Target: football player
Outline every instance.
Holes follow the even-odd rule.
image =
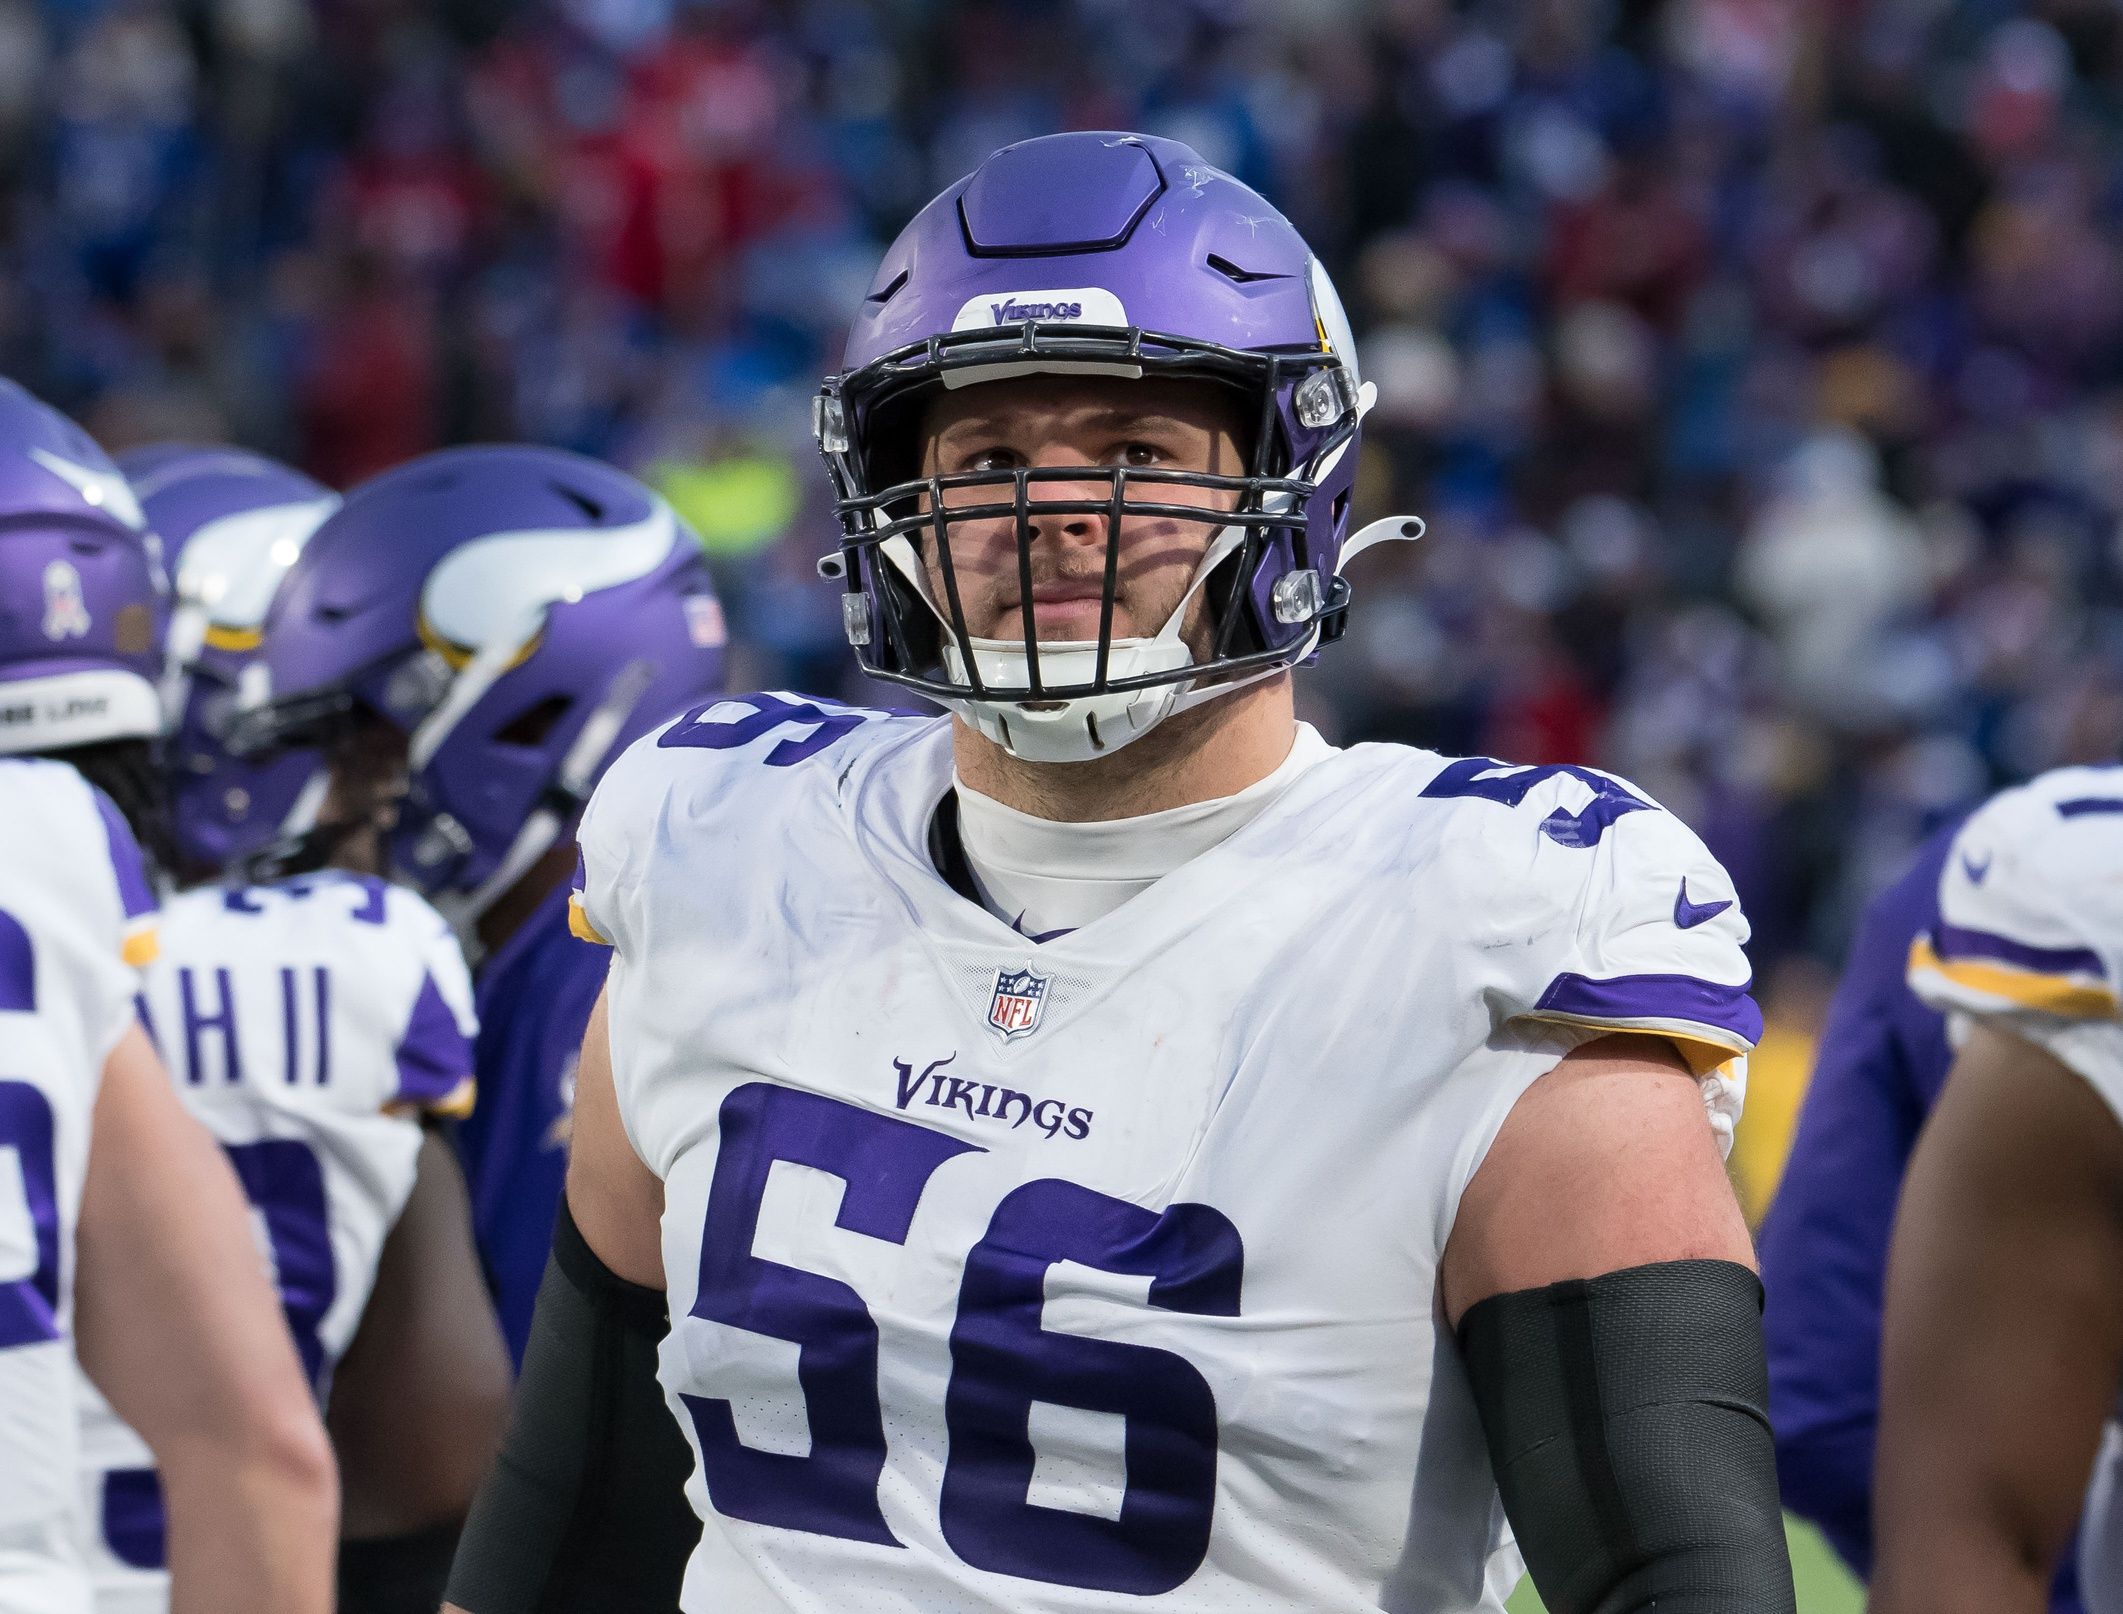
[[[1909,949],[1939,926],[1939,886],[1958,822],[1927,840],[1907,872],[1873,899],[1853,937],[1847,965],[1828,1016],[1785,1167],[1759,1237],[1772,1412],[1784,1505],[1814,1524],[1861,1579],[1872,1574],[1874,1471],[1880,1392],[1880,1343],[1888,1252],[1897,1205],[1916,1138],[1944,1088],[1953,1058],[1943,1014],[1914,993],[1906,977]],[[2067,1553],[2050,1590],[2050,1614],[2080,1614],[2075,1558]]]
[[[1910,950],[1909,980],[1917,995],[1947,1014],[1956,1049],[1951,1074],[1911,1157],[1888,1264],[1877,1482],[1874,1610],[2037,1612],[2085,1499],[2079,1593],[2088,1611],[2123,1611],[2123,1506],[2110,1483],[2085,1491],[2123,1382],[2123,1043],[2118,994],[2123,978],[2123,769],[2063,768],[1995,797],[1961,828],[1939,880],[1939,923]]]
[[[364,484],[305,552],[263,625],[259,698],[244,724],[255,740],[281,752],[329,720],[350,723],[375,760],[376,792],[395,820],[384,854],[394,872],[437,900],[476,957],[481,1105],[457,1136],[473,1191],[475,1224],[509,1339],[520,1352],[545,1259],[565,1162],[577,1049],[605,971],[607,952],[570,934],[569,875],[575,867],[574,824],[596,778],[628,742],[722,687],[725,620],[697,541],[662,498],[616,468],[554,449],[488,445],[432,453]]]
[[[470,1236],[463,1184],[446,1142],[424,1138],[423,1116],[462,1114],[472,1095],[471,982],[449,926],[418,896],[370,873],[379,865],[373,822],[327,847],[292,830],[333,796],[342,754],[308,749],[254,764],[229,759],[220,743],[274,586],[338,499],[302,475],[242,449],[167,445],[130,454],[121,464],[166,550],[176,583],[163,691],[174,709],[170,838],[181,870],[221,872],[270,852],[281,879],[198,886],[168,901],[143,1003],[183,1101],[225,1147],[267,1241],[286,1319],[315,1394],[329,1398],[345,1488],[342,1606],[351,1610],[432,1608],[470,1495],[491,1458],[510,1379]],[[159,1485],[139,1438],[92,1398],[85,1424],[84,1516],[99,1609],[157,1614],[169,1605]],[[357,1336],[361,1353],[343,1380],[333,1375]]]
[[[1006,147],[929,205],[888,252],[814,418],[838,497],[843,618],[864,670],[945,704],[949,718],[890,715],[777,693],[703,702],[615,763],[584,819],[581,924],[613,946],[612,972],[581,1057],[569,1184],[505,1450],[459,1545],[450,1599],[472,1614],[655,1607],[681,1560],[683,1610],[1496,1610],[1518,1576],[1506,1517],[1551,1610],[1791,1610],[1763,1387],[1758,1281],[1718,1148],[1758,1026],[1730,881],[1683,825],[1609,775],[1375,746],[1338,751],[1293,717],[1290,671],[1342,631],[1351,555],[1416,523],[1348,527],[1364,388],[1334,289],[1294,229],[1263,199],[1169,139],[1076,133]],[[627,1449],[656,1394],[650,1362],[693,1454],[694,1529],[614,1554],[605,1531],[654,1505]]]
[[[436,898],[477,954],[479,1109],[460,1132],[482,1248],[513,1338],[524,1336],[551,1236],[571,1125],[575,1055],[604,974],[607,952],[570,934],[575,822],[594,782],[624,745],[721,687],[725,624],[697,541],[664,500],[614,468],[547,448],[486,446],[441,451],[361,486],[302,553],[264,622],[258,699],[244,726],[266,748],[309,744],[321,722],[344,724],[371,760],[371,797],[394,815],[386,855],[393,870]],[[628,1460],[669,1479],[655,1507],[683,1519],[684,1444],[660,1413],[648,1422]],[[328,813],[316,829],[335,835],[340,815]]]
[[[138,967],[153,954],[151,883],[131,828],[92,778],[143,809],[156,798],[148,752],[161,720],[154,674],[165,592],[155,541],[124,479],[84,432],[7,381],[0,385],[0,753],[0,1073],[0,1490],[0,1609],[9,1614],[87,1614],[91,1592],[74,1537],[79,1438],[73,1355],[151,1446],[170,1484],[170,1549],[180,1610],[326,1610],[330,1605],[330,1549],[336,1499],[329,1448],[260,1264],[235,1173],[182,1109],[134,1012]]]

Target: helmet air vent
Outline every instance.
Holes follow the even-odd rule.
[[[572,707],[573,701],[568,696],[556,695],[542,700],[525,710],[495,733],[495,739],[502,744],[525,747],[536,747],[544,742]]]
[[[1245,269],[1219,254],[1211,253],[1206,258],[1207,267],[1236,284],[1244,285],[1262,281],[1292,278],[1287,274],[1275,271],[1255,271]]]
[[[597,523],[604,519],[605,510],[602,504],[572,486],[557,481],[551,484],[556,493],[579,509],[590,522]]]

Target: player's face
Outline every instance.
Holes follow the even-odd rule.
[[[1096,640],[1099,630],[1111,517],[1105,509],[1041,511],[1043,505],[1111,499],[1113,466],[1243,475],[1244,406],[1234,394],[1207,383],[1156,379],[1026,377],[971,386],[938,396],[923,419],[923,474],[995,473],[1027,468],[1083,468],[1097,475],[1029,481],[1027,522],[1034,637],[1043,642]],[[1204,551],[1221,524],[1213,516],[1236,507],[1236,490],[1143,480],[1128,488],[1129,501],[1201,508],[1203,517],[1123,514],[1118,525],[1113,637],[1151,637],[1164,627],[1187,590]],[[1023,641],[1026,609],[1016,519],[1006,516],[944,522],[966,628],[974,638]],[[1011,489],[994,483],[944,490],[945,509],[1009,502]],[[1198,591],[1183,631],[1198,655],[1206,652],[1206,608]],[[922,545],[932,596],[941,606],[949,599],[934,539]]]
[[[406,787],[407,763],[406,738],[400,731],[379,719],[364,718],[329,751],[330,783],[320,815],[321,822],[359,825],[334,848],[331,865],[358,873],[383,876],[389,867],[384,841],[397,819],[397,805]]]

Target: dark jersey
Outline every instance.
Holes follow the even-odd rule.
[[[564,887],[542,904],[506,942],[483,962],[474,979],[481,1029],[475,1051],[481,1102],[458,1136],[471,1195],[475,1233],[495,1291],[497,1307],[512,1356],[520,1364],[563,1185],[580,1042],[605,974],[609,951],[569,934],[569,893]]]

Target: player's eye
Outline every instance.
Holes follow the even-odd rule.
[[[989,447],[976,450],[964,456],[962,469],[967,472],[990,472],[1016,469],[1021,462],[1020,457],[1012,450],[1001,447]]]
[[[1144,467],[1156,465],[1166,457],[1165,452],[1159,445],[1145,441],[1132,441],[1121,446],[1118,456],[1121,463],[1129,466]]]

